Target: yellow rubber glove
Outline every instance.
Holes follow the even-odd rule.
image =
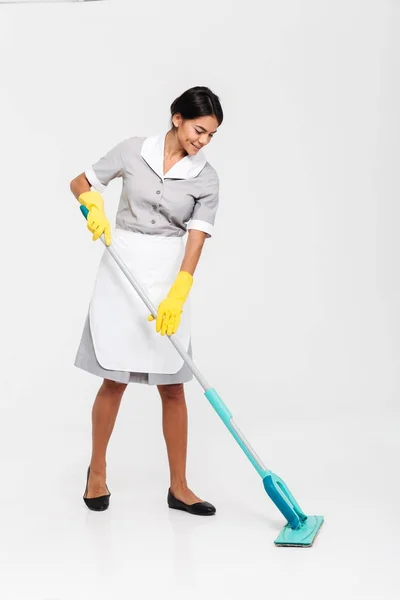
[[[99,239],[104,232],[106,245],[109,246],[111,243],[111,231],[110,224],[104,212],[104,201],[100,193],[96,191],[90,191],[79,194],[78,201],[90,210],[87,216],[87,227],[93,234],[93,241]]]
[[[184,271],[180,271],[169,291],[167,296],[160,304],[157,312],[156,331],[163,335],[167,334],[169,336],[176,333],[179,326],[183,306],[188,296],[193,283],[193,276],[188,272]],[[153,321],[154,317],[150,315],[147,321]]]

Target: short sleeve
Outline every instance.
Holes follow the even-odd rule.
[[[217,174],[214,170],[212,174],[208,179],[203,192],[196,200],[192,215],[187,227],[188,230],[193,229],[202,231],[206,233],[208,239],[213,233],[214,226],[219,200],[219,179]]]
[[[125,161],[125,154],[127,150],[129,140],[124,140],[115,146],[89,168],[85,171],[85,175],[92,187],[93,187],[101,193],[112,179],[123,176]]]

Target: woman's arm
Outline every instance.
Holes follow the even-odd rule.
[[[189,272],[193,276],[194,273],[201,255],[202,250],[207,234],[204,232],[199,230],[191,229],[188,233],[188,237],[186,245],[185,254],[180,270],[182,271]]]
[[[91,186],[84,173],[82,173],[70,182],[70,190],[78,201],[80,194],[91,190]]]
[[[193,283],[193,275],[199,260],[207,234],[199,230],[189,230],[187,243],[186,244],[185,255],[179,272],[165,299],[160,304],[157,312],[156,331],[161,333],[161,335],[171,335],[176,332],[179,326],[183,305],[187,298]],[[155,319],[151,314],[148,318],[149,322]]]

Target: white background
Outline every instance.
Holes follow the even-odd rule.
[[[400,588],[394,566],[398,565],[399,505],[398,499],[400,319],[398,166],[399,156],[399,3],[385,0],[226,1],[114,2],[5,6],[0,7],[1,115],[0,159],[2,188],[1,229],[1,432],[0,595],[5,600],[71,600],[113,597],[222,597],[274,593],[281,598],[399,598]],[[167,510],[168,467],[161,429],[161,409],[157,388],[137,385],[127,389],[108,452],[108,483],[112,493],[110,510],[100,514],[88,512],[82,500],[91,440],[90,410],[101,380],[72,367],[103,246],[92,242],[68,182],[126,136],[155,134],[169,127],[169,105],[184,90],[195,85],[208,85],[221,99],[226,119],[205,153],[220,175],[221,195],[214,236],[206,243],[192,289],[194,361],[224,399],[237,423],[268,467],[284,478],[307,513],[325,515],[326,521],[312,550],[276,549],[272,543],[285,521],[266,495],[256,473],[209,405],[195,379],[186,386],[189,415],[188,481],[194,492],[217,505],[217,515],[207,520]],[[115,217],[121,183],[112,181],[104,194],[110,221]]]

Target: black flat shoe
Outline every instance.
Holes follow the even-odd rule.
[[[167,501],[169,507],[173,509],[182,510],[188,512],[192,514],[206,516],[215,514],[216,508],[210,503],[205,501],[203,502],[198,502],[191,505],[186,504],[174,497],[169,488],[168,494]]]
[[[89,498],[84,498],[87,493],[89,476],[90,472],[90,465],[87,472],[87,478],[86,487],[83,498],[86,505],[90,510],[98,511],[102,511],[106,510],[109,506],[109,498],[111,494],[105,495],[99,497]],[[108,487],[106,485],[107,489],[108,491]]]

